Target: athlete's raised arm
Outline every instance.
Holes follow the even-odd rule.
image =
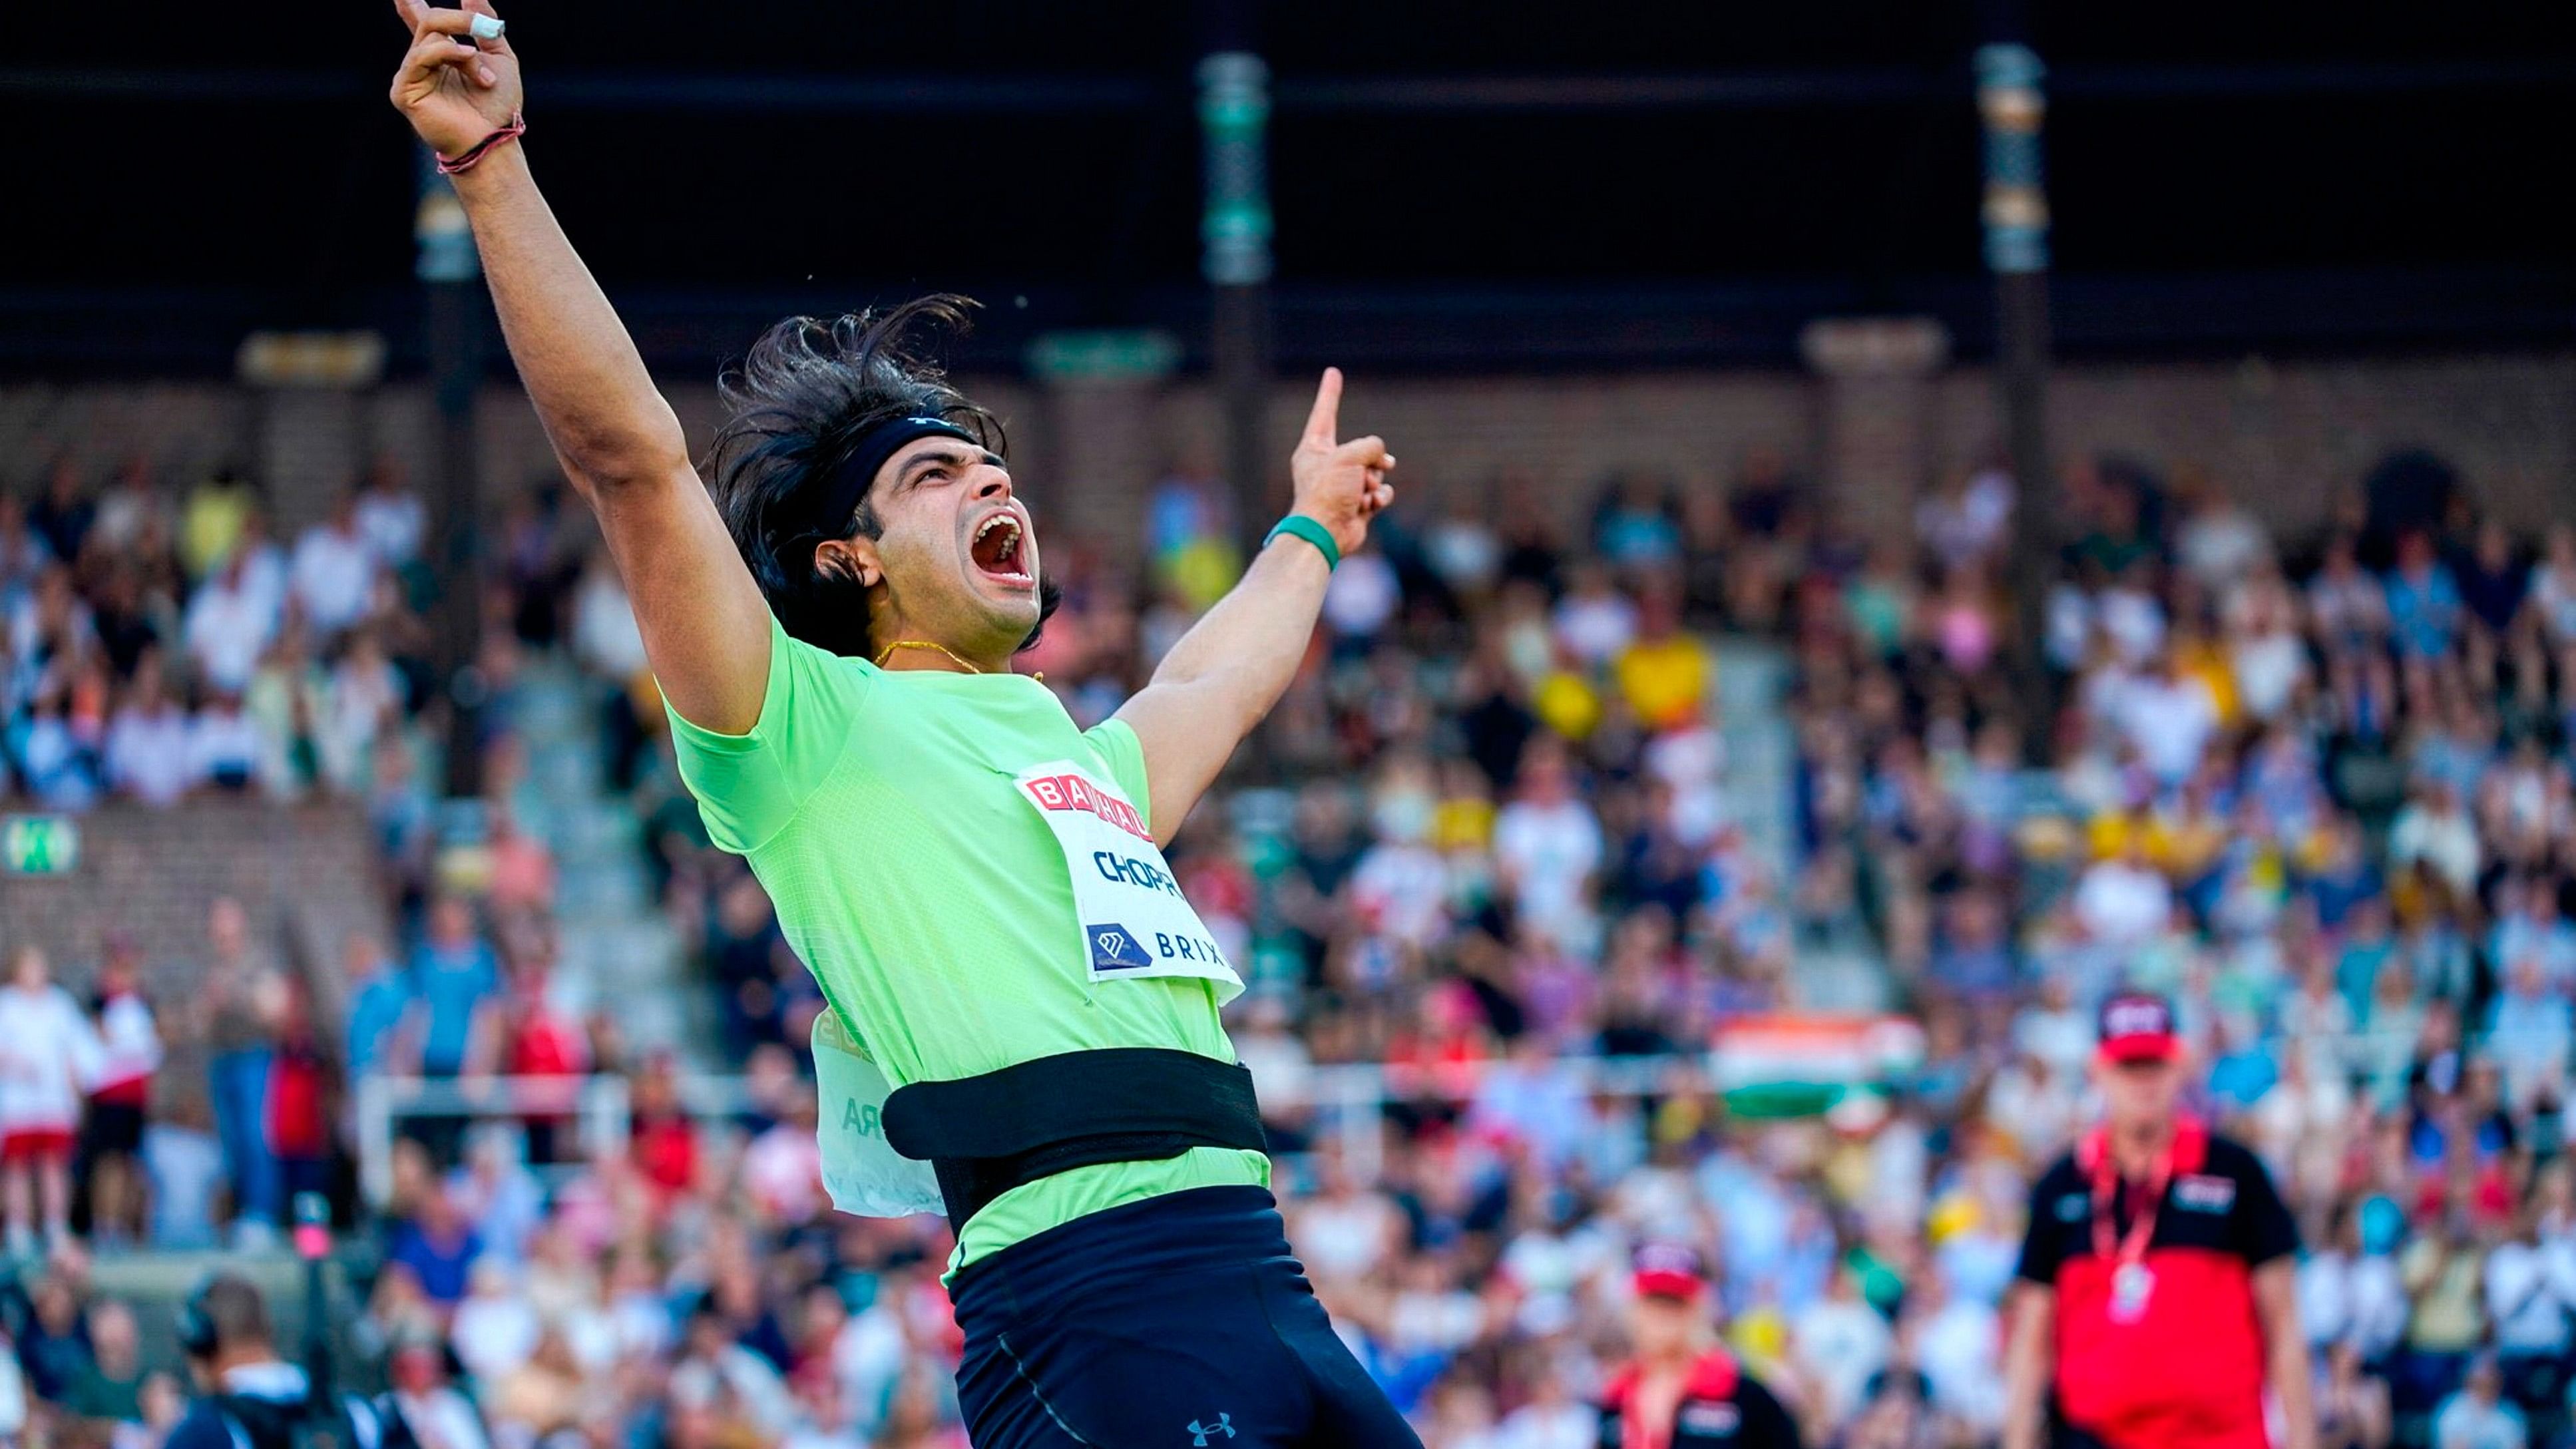
[[[768,609],[694,469],[678,419],[655,388],[629,336],[536,189],[522,146],[498,143],[451,179],[466,211],[512,358],[567,475],[595,510],[635,609],[652,668],[673,708],[690,722],[721,733],[744,734],[757,722],[770,663]],[[421,0],[394,0],[413,42],[391,87],[391,99],[424,142],[443,157],[460,158],[514,120],[523,96],[519,63],[506,37],[474,38],[474,16],[496,16],[488,0],[466,0],[466,9],[433,8]]]
[[[1299,537],[1280,533],[1258,554],[1242,580],[1174,645],[1145,687],[1116,713],[1134,729],[1143,748],[1156,842],[1166,845],[1246,734],[1275,706],[1305,655],[1331,570],[1322,550]],[[1327,368],[1292,463],[1294,495],[1291,512],[1322,525],[1343,555],[1362,546],[1371,519],[1395,498],[1386,476],[1396,461],[1378,436],[1337,441],[1341,372]]]

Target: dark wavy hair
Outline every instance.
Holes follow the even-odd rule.
[[[774,613],[791,636],[837,654],[864,657],[870,653],[866,589],[857,579],[816,568],[816,549],[826,540],[882,536],[882,525],[865,495],[850,517],[823,517],[833,478],[860,439],[883,423],[906,417],[937,417],[960,426],[996,455],[1007,455],[1007,440],[999,420],[955,389],[923,346],[927,334],[961,335],[969,328],[970,298],[934,294],[883,311],[871,310],[832,318],[790,317],[767,329],[742,360],[719,375],[719,391],[725,412],[703,470],[729,532]],[[1039,624],[1018,647],[1033,646],[1060,601],[1060,589],[1050,579],[1041,583]]]

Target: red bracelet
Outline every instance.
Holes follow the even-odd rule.
[[[436,169],[440,175],[453,175],[471,168],[498,146],[521,137],[527,129],[523,114],[515,111],[508,124],[494,131],[463,153],[452,159],[442,155],[436,157]]]

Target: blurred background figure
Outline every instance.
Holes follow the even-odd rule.
[[[1802,1441],[1797,1424],[1778,1399],[1715,1340],[1711,1330],[1706,1283],[1696,1254],[1688,1248],[1652,1243],[1638,1252],[1630,1286],[1634,1296],[1626,1317],[1633,1358],[1612,1376],[1601,1395],[1601,1444],[1695,1449],[1704,1445],[1744,1446],[1748,1449],[1796,1449]]]

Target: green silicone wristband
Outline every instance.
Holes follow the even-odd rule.
[[[1303,515],[1292,514],[1282,518],[1264,538],[1262,546],[1266,549],[1271,542],[1284,533],[1308,541],[1324,555],[1329,569],[1337,568],[1341,558],[1340,552],[1329,530],[1319,521]]]

